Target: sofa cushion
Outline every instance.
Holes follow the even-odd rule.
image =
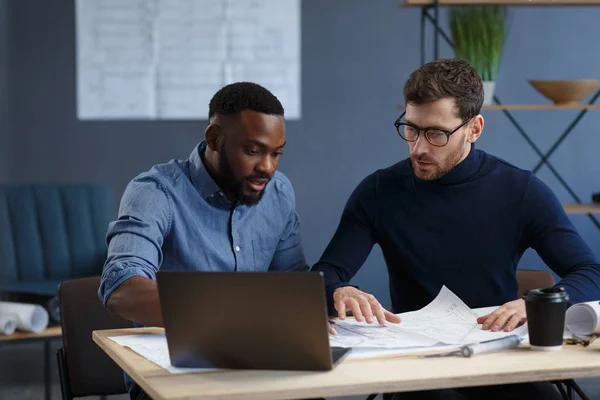
[[[97,275],[101,273],[106,254],[105,236],[109,222],[116,217],[115,201],[112,190],[107,185],[91,183],[45,183],[41,184],[14,184],[0,185],[0,281],[4,287],[20,288],[27,292],[36,291],[45,294],[56,294],[56,283],[67,279]]]

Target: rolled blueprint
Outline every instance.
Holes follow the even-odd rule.
[[[16,314],[4,313],[0,313],[0,334],[7,335],[11,335],[15,332],[18,318]]]
[[[600,301],[591,301],[589,302],[579,303],[572,306],[567,310],[565,324],[568,330],[572,333],[578,336],[587,336],[595,334],[600,334]]]
[[[15,314],[17,317],[16,329],[37,333],[42,331],[47,328],[49,320],[48,312],[42,306],[35,304],[31,304],[11,302],[6,302],[0,301],[0,314]]]

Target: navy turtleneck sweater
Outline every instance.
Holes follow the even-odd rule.
[[[600,266],[596,257],[576,231],[557,198],[547,186],[531,173],[473,147],[466,159],[441,178],[429,182],[417,178],[408,159],[367,176],[352,193],[343,212],[339,226],[320,260],[312,269],[324,273],[330,312],[334,313],[332,295],[336,288],[346,286],[362,265],[376,243],[381,247],[388,268],[392,310],[396,313],[419,309],[433,300],[444,284],[472,308],[499,305],[517,299],[516,269],[523,252],[528,248],[535,249],[545,263],[563,279],[559,282],[570,294],[570,304],[600,299]]]

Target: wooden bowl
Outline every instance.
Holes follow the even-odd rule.
[[[581,80],[530,80],[528,81],[538,92],[558,105],[576,104],[590,95],[600,88],[600,79],[583,79]]]

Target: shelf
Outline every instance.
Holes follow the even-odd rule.
[[[584,214],[591,213],[600,214],[600,204],[591,203],[583,204],[572,203],[570,204],[563,204],[564,209],[567,214]]]
[[[600,5],[600,0],[529,0],[531,1],[523,0],[439,0],[439,5],[442,6],[469,5],[496,5],[519,6],[589,6]],[[435,5],[434,0],[405,0],[397,5],[400,7],[419,7],[431,5],[431,6]]]
[[[586,109],[600,110],[600,104],[584,104],[562,105],[546,104],[542,105],[532,104],[508,104],[504,105],[484,105],[481,110],[488,110],[492,111],[497,110],[514,110],[518,111],[535,110],[588,110]],[[398,109],[404,109],[404,105],[398,105]]]

